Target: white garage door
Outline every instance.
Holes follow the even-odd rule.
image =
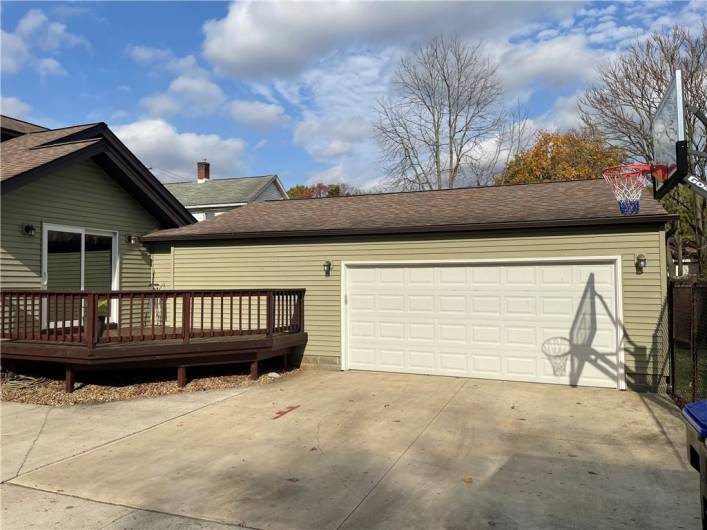
[[[617,324],[618,320],[615,263],[525,263],[482,265],[347,266],[346,285],[345,367],[352,369],[445,375],[591,386],[620,387]]]

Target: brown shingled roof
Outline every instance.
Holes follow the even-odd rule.
[[[345,197],[252,203],[209,220],[180,228],[158,231],[144,237],[146,241],[217,239],[232,239],[318,235],[338,235],[429,232],[539,227],[654,222],[664,222],[673,218],[646,190],[642,198],[640,214],[630,217],[620,216],[614,195],[602,180],[585,180],[525,185],[482,187],[435,191],[380,194]]]
[[[17,133],[24,134],[45,131],[47,128],[28,122],[7,116],[3,115],[0,115],[0,127]]]
[[[101,140],[95,138],[87,140],[61,143],[61,139],[95,126],[95,124],[88,124],[58,129],[29,133],[0,143],[0,181],[4,181],[94,144]]]

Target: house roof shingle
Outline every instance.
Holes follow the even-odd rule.
[[[158,231],[146,236],[145,240],[159,241],[199,239],[235,239],[294,236],[431,232],[515,228],[654,222],[663,222],[673,218],[646,191],[642,197],[640,214],[629,217],[621,216],[612,192],[602,180],[584,180],[536,184],[469,188],[435,191],[380,194],[333,198],[256,202],[206,221],[176,229]]]
[[[0,115],[0,127],[22,134],[38,132],[49,130],[47,128],[28,122],[7,116],[3,115]]]
[[[57,129],[28,132],[0,142],[0,179],[3,195],[16,189],[35,179],[51,173],[78,160],[91,159],[103,167],[112,176],[141,204],[165,226],[180,226],[196,221],[193,217],[177,199],[167,191],[164,187],[109,129],[106,124],[102,123],[79,125]]]
[[[277,179],[277,175],[268,175],[264,176],[223,179],[211,179],[201,183],[195,181],[171,183],[165,183],[165,187],[183,204],[188,207],[221,204],[237,204],[251,202],[262,192],[264,188]]]
[[[28,133],[0,143],[0,155],[2,162],[0,169],[0,181],[4,181],[94,144],[101,140],[96,138],[79,141],[70,141],[62,143],[61,139],[95,126],[97,124],[89,124],[57,129]]]

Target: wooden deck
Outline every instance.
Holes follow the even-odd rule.
[[[281,356],[285,365],[290,352],[307,344],[307,335],[304,329],[303,290],[281,291],[162,291],[154,292],[62,293],[43,291],[16,291],[0,293],[0,317],[2,324],[1,356],[3,361],[60,363],[66,368],[65,387],[67,392],[73,391],[76,372],[141,367],[177,367],[177,384],[186,385],[186,367],[249,362],[251,377],[258,378],[258,361]],[[101,317],[96,310],[103,306],[105,314]]]

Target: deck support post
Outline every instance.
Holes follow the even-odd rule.
[[[250,379],[255,380],[257,380],[259,375],[258,370],[258,360],[256,359],[250,363]]]
[[[74,390],[74,368],[70,365],[66,365],[65,370],[65,382],[64,389],[66,393],[72,393]]]
[[[185,387],[187,382],[186,377],[186,367],[184,366],[179,366],[177,369],[177,384],[179,388]]]
[[[283,369],[286,370],[288,369],[288,353],[286,352],[283,356]]]

